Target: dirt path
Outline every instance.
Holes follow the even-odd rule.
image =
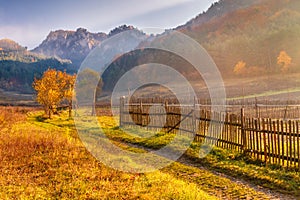
[[[243,187],[251,189],[258,193],[262,193],[266,196],[271,200],[297,200],[297,198],[291,195],[285,194],[280,193],[264,187],[251,183],[248,181],[241,179],[236,178],[223,173],[218,172],[207,168],[202,165],[199,163],[188,158],[187,156],[183,155],[176,161],[187,166],[193,167],[206,171],[215,175],[223,178],[228,179],[232,182],[237,184]],[[142,149],[146,151],[153,151],[153,149],[126,142],[121,142],[129,146],[136,148]],[[227,189],[220,188],[220,192],[222,192],[222,190],[226,190]],[[221,199],[229,199],[225,197]],[[252,197],[249,198],[252,199]]]
[[[186,165],[199,168],[200,169],[208,171],[218,176],[226,178],[235,183],[251,188],[257,192],[259,192],[263,193],[267,196],[272,200],[297,200],[297,198],[287,194],[283,194],[264,187],[256,185],[247,181],[230,176],[226,174],[211,170],[204,167],[200,164],[194,161],[192,161],[188,158],[186,156],[182,156],[178,161],[179,162]]]

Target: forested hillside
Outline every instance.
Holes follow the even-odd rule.
[[[281,67],[277,59],[281,51],[285,51],[291,59],[291,63],[288,72],[300,71],[300,48],[299,50],[300,40],[299,36],[300,30],[300,1],[296,0],[273,0],[253,1],[223,0],[218,3],[215,3],[207,12],[200,15],[183,26],[178,27],[177,30],[184,32],[195,39],[205,47],[213,58],[221,70],[224,77],[238,75],[234,73],[234,68],[238,62],[243,61],[245,65],[244,75],[260,75],[272,73],[281,73]],[[250,4],[239,9],[232,9],[228,12],[221,11],[230,8],[230,3],[232,6],[240,4],[238,2],[247,2]],[[214,17],[208,17],[217,10],[224,14],[214,15]]]
[[[57,58],[49,57],[29,52],[26,48],[21,46],[15,42],[8,39],[0,40],[0,87],[1,89],[18,91],[24,93],[33,93],[32,84],[34,77],[39,77],[49,68],[55,68],[63,71],[65,70],[70,73],[76,73],[75,68],[71,67],[71,62],[67,60],[62,60]]]

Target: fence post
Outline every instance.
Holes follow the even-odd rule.
[[[123,119],[124,109],[125,100],[125,96],[122,96],[120,99],[120,107],[119,114],[120,112],[119,116],[120,114],[119,119],[119,127],[122,127],[123,123]]]
[[[193,130],[194,135],[196,135],[196,123],[197,125],[196,118],[196,97],[194,97],[193,110],[192,120],[193,128],[192,126]]]
[[[168,114],[169,110],[168,106],[168,102],[166,99],[164,103],[166,114],[166,118],[165,127],[163,128],[169,129],[170,126],[171,128],[170,123],[168,119]]]
[[[244,108],[241,108],[241,130],[242,146],[242,151],[245,152],[247,144],[246,145],[247,141],[246,138],[245,123],[245,117]]]
[[[143,109],[142,98],[140,98],[140,103],[139,108],[140,106],[140,110],[139,115],[140,113],[139,122],[140,126],[143,127]]]
[[[256,114],[256,118],[259,118],[258,105],[257,97],[255,97],[255,106]]]

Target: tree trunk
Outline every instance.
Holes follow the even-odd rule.
[[[48,110],[48,116],[50,120],[51,118],[51,109],[52,111],[51,105]]]
[[[72,112],[72,103],[70,101],[69,106],[69,117],[70,119],[72,115],[71,110]]]

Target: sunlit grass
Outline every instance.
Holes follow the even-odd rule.
[[[225,173],[231,176],[244,179],[249,181],[255,184],[263,186],[280,192],[285,193],[291,194],[296,196],[300,196],[300,179],[299,172],[292,170],[288,170],[280,166],[274,165],[266,165],[262,161],[253,159],[248,155],[243,154],[239,152],[224,149],[215,147],[205,158],[201,159],[197,158],[199,153],[200,146],[199,143],[193,143],[192,148],[189,148],[187,152],[186,151],[186,156],[202,165],[219,172]]]
[[[78,137],[72,120],[68,119],[67,113],[61,113],[60,116],[54,116],[52,120],[42,118],[43,113],[39,111],[33,111],[26,114],[15,110],[7,112],[6,108],[1,108],[1,115],[3,119],[0,125],[0,157],[1,161],[0,168],[0,199],[216,199],[202,190],[194,183],[179,179],[168,174],[159,171],[147,174],[139,174],[123,173],[107,167],[96,160],[82,145]]]
[[[87,129],[97,136],[99,127],[94,127],[89,123],[81,122],[75,128],[73,120],[68,118],[67,112],[63,112],[51,119],[43,118],[43,111],[1,108],[0,119],[4,119],[0,122],[0,157],[1,161],[0,168],[0,199],[134,199],[213,199],[217,198],[236,199],[268,199],[265,195],[246,186],[235,183],[226,178],[221,177],[203,169],[182,164],[176,162],[159,171],[150,173],[136,174],[120,172],[110,168],[99,162],[86,150],[76,132],[76,128],[81,129]],[[246,161],[237,153],[216,148],[204,159],[197,159],[198,143],[193,143],[191,148],[185,153],[187,157],[208,168],[250,180],[255,183],[279,190],[279,186],[283,190],[297,196],[296,189],[299,185],[299,177],[297,173],[288,172],[278,169],[266,168]],[[155,133],[143,130],[136,133],[137,129],[129,128],[124,131],[117,127],[119,121],[109,117],[103,116],[96,119],[103,129],[107,137],[116,145],[128,151],[139,153],[148,151],[137,147],[142,146],[152,149],[158,149],[167,144],[174,138],[175,134],[166,134],[162,132]],[[92,117],[86,116],[86,122],[90,121]],[[152,134],[148,139],[147,134]]]
[[[296,196],[300,196],[300,177],[298,172],[290,169],[288,170],[279,166],[271,165],[266,166],[262,161],[256,160],[247,155],[245,155],[235,151],[214,147],[210,153],[206,157],[199,159],[199,152],[202,147],[200,143],[193,142],[188,150],[186,151],[185,156],[192,161],[209,169],[227,174],[231,176],[244,179],[253,183],[259,185],[281,192],[291,194]],[[144,138],[133,137],[125,133],[137,129],[131,128],[125,128],[123,132],[117,128],[108,128],[107,133],[112,140],[121,141],[152,149],[157,149],[168,144],[175,135],[161,132],[157,133],[154,137]],[[109,117],[101,117],[98,119],[102,122],[109,121]],[[168,171],[173,171],[175,175],[179,170],[172,170],[168,167]],[[138,130],[147,134],[148,131],[142,129]],[[113,130],[115,131],[108,131]]]

